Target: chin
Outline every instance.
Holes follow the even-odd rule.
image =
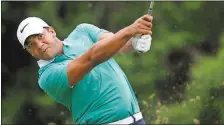
[[[46,52],[43,56],[42,54],[42,58],[39,59],[46,60],[50,60],[54,58],[57,54],[56,54],[52,52],[50,53],[49,51],[47,54]]]
[[[39,57],[39,59],[44,60],[50,60],[54,58],[54,56],[50,55],[44,55],[46,56]]]
[[[56,56],[50,56],[46,57],[46,60],[50,60],[54,58]]]
[[[55,58],[55,57],[57,54],[52,53],[48,55],[47,56],[47,57],[49,60]]]

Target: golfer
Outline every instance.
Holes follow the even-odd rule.
[[[85,23],[79,24],[64,40],[60,40],[57,36],[56,32],[54,29],[41,19],[37,17],[29,17],[23,20],[18,26],[17,35],[19,41],[26,50],[34,57],[38,59],[39,70],[38,73],[38,81],[40,88],[44,90],[53,100],[67,107],[71,113],[75,124],[145,124],[136,98],[128,79],[125,74],[114,59],[112,58],[115,54],[129,50],[134,48],[132,44],[132,38],[139,34],[146,35],[152,35],[152,16],[148,15],[143,15],[131,24],[127,26],[115,33],[110,32],[91,24]]]

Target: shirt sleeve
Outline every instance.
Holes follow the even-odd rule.
[[[91,38],[94,43],[96,43],[99,39],[100,35],[103,33],[110,32],[104,29],[102,29],[94,25],[86,23],[83,23],[77,26],[78,31],[80,31],[86,33]]]
[[[57,100],[68,94],[72,91],[72,87],[70,86],[67,74],[67,66],[68,64],[59,63],[57,64],[53,64],[46,68],[43,72],[39,77],[38,81],[40,86],[48,95],[54,99],[58,98],[57,99]]]

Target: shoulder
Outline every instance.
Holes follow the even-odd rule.
[[[93,24],[87,23],[82,23],[76,26],[78,27],[74,28],[81,31],[88,29],[89,28],[96,28],[94,27],[99,28]]]
[[[69,34],[67,38],[70,39],[80,38],[80,36],[87,36],[91,38],[91,39],[94,43],[98,41],[98,39],[101,34],[101,33],[105,32],[109,32],[108,31],[100,28],[93,24],[87,23],[82,23],[78,25],[77,25],[75,29]]]
[[[76,34],[80,35],[80,33],[85,33],[86,31],[86,29],[88,29],[94,26],[93,24],[86,23],[82,23],[78,25],[77,25],[68,36],[68,37],[72,37]]]
[[[40,87],[43,88],[44,87],[44,83],[47,81],[47,77],[50,77],[48,76],[52,73],[50,72],[56,72],[51,70],[53,70],[58,66],[54,64],[49,64],[45,66],[40,68],[38,71],[38,82]]]
[[[47,84],[52,84],[50,83],[58,82],[63,79],[66,79],[66,77],[67,65],[66,65],[62,63],[52,63],[48,65],[39,69],[38,74],[38,81],[39,85],[42,89],[45,88],[46,88]],[[63,78],[64,76],[65,78]]]
[[[86,23],[82,23],[76,26],[78,27],[75,28],[80,28],[87,27],[96,26],[94,24]]]

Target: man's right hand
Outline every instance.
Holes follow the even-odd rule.
[[[152,25],[153,17],[150,15],[145,15],[139,18],[132,24],[127,27],[127,34],[128,36],[132,36],[132,37],[140,34],[144,35],[147,34],[152,35]]]

